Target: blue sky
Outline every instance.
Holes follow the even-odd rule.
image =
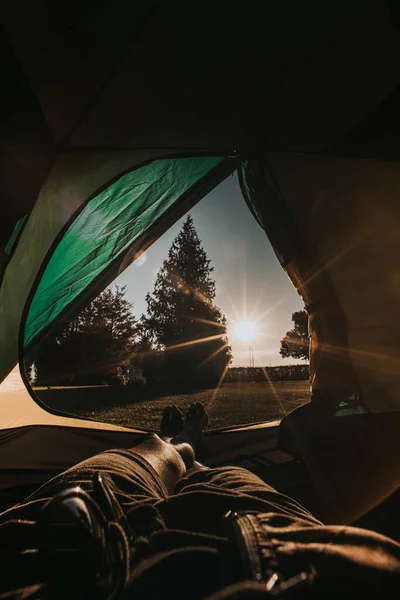
[[[303,303],[286,274],[281,268],[265,234],[251,214],[241,194],[236,173],[229,177],[190,211],[204,248],[214,268],[213,276],[216,282],[216,303],[228,317],[228,334],[233,353],[233,365],[249,365],[249,343],[237,339],[234,324],[244,320],[254,322],[257,334],[251,343],[254,355],[255,366],[279,365],[300,362],[292,359],[282,359],[279,354],[280,340],[291,325],[292,312],[303,309]],[[152,292],[158,271],[167,255],[171,243],[181,229],[182,219],[171,228],[143,255],[116,279],[116,285],[127,285],[127,297],[134,305],[134,313],[138,318],[146,309],[145,296],[148,291]]]

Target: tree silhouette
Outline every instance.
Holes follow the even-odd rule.
[[[114,379],[121,376],[121,368],[130,358],[135,348],[135,338],[137,330],[136,323],[132,310],[132,304],[125,298],[126,288],[116,286],[115,290],[107,288],[79,313],[76,318],[67,325],[58,337],[47,346],[46,350],[35,362],[37,370],[37,384],[56,384],[78,383],[91,384]]]
[[[280,355],[284,358],[292,357],[298,359],[309,360],[309,344],[308,321],[308,316],[307,311],[303,310],[292,313],[292,320],[294,324],[293,329],[289,330],[281,341]]]
[[[185,221],[179,234],[171,245],[168,256],[158,274],[153,293],[146,296],[147,308],[147,315],[142,318],[142,323],[155,348],[162,351],[164,366],[163,377],[175,382],[184,382],[196,385],[215,384],[231,361],[231,352],[226,335],[226,318],[214,303],[215,295],[215,282],[211,276],[213,269],[199,238],[190,214]]]

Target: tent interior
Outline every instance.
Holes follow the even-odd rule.
[[[135,4],[126,0],[46,3],[11,2],[0,8],[3,88],[0,98],[0,187],[3,213],[0,225],[0,474],[1,505],[7,507],[58,472],[108,447],[132,447],[144,431],[79,419],[46,410],[27,384],[23,363],[64,319],[71,318],[147,248],[231,173],[237,170],[246,204],[268,237],[280,263],[304,301],[309,317],[311,402],[278,421],[211,431],[205,437],[209,465],[242,463],[277,488],[299,500],[327,523],[359,523],[400,539],[400,524],[395,505],[399,498],[400,418],[400,246],[400,153],[399,8],[394,0],[258,3],[204,2],[197,9],[185,2]]]

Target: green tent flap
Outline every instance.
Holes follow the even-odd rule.
[[[24,335],[25,348],[68,307],[82,295],[119,257],[123,257],[137,240],[149,241],[143,237],[161,220],[167,220],[169,227],[176,219],[169,223],[166,213],[209,175],[225,161],[224,157],[197,157],[190,158],[160,159],[138,168],[122,176],[88,202],[82,211],[72,222],[54,249],[39,282],[28,313]],[[213,182],[212,187],[222,181],[217,177],[218,181]],[[224,169],[223,178],[228,174]],[[230,169],[234,169],[234,160]]]
[[[10,257],[14,250],[19,238],[26,221],[29,215],[25,215],[20,219],[19,219],[15,226],[11,236],[6,245],[5,250],[8,256]]]

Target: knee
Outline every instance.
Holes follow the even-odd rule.
[[[152,432],[147,434],[147,439],[156,443],[161,442],[162,442],[162,440],[159,436],[158,434]]]
[[[159,435],[155,433],[150,433],[145,436],[144,442],[146,446],[149,450],[153,450],[155,452],[161,452],[163,448],[167,445],[167,443],[159,437]]]

